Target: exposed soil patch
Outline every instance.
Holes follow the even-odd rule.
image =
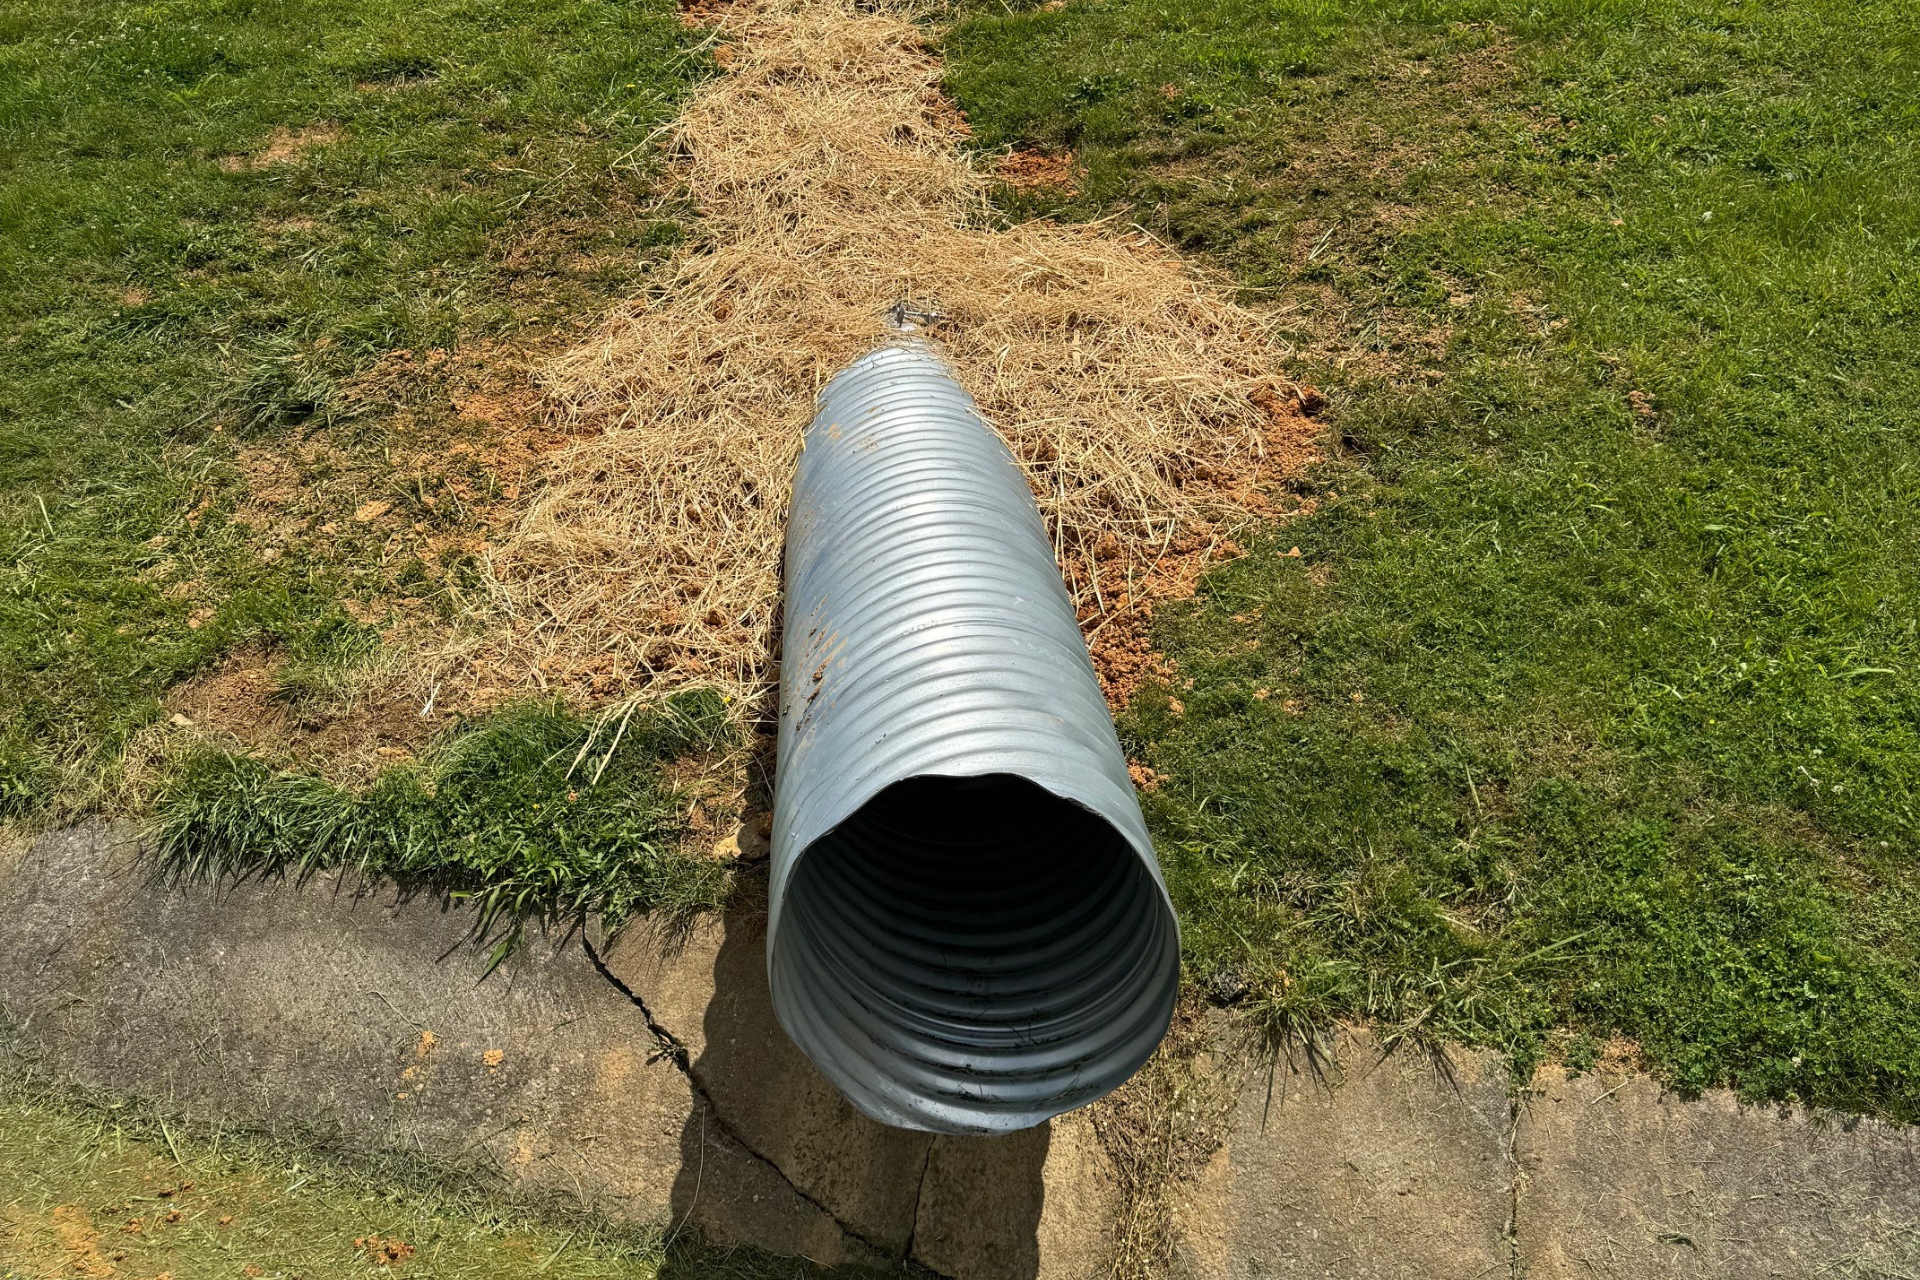
[[[252,531],[262,558],[309,557],[358,567],[361,590],[341,603],[359,622],[379,629],[387,661],[349,702],[295,707],[275,693],[281,658],[251,649],[177,692],[169,704],[204,728],[267,752],[281,751],[332,774],[357,776],[388,747],[411,751],[454,714],[483,711],[525,681],[525,669],[497,675],[479,658],[465,665],[462,680],[443,680],[444,652],[458,644],[457,619],[481,607],[485,591],[483,568],[494,541],[513,528],[545,460],[575,440],[579,429],[550,415],[528,369],[552,333],[515,343],[479,342],[456,352],[393,350],[342,387],[349,412],[343,424],[275,443],[243,446],[234,457],[246,489],[231,518]],[[376,410],[384,420],[387,443],[372,449],[355,429],[352,408]],[[601,698],[618,692],[611,680],[588,670],[580,676],[584,692]]]
[[[102,1255],[98,1230],[93,1227],[90,1216],[83,1207],[73,1205],[62,1205],[54,1208],[50,1216],[53,1233],[58,1242],[66,1267],[78,1276],[103,1276],[111,1274],[114,1269],[110,1259]]]
[[[338,142],[345,137],[345,130],[336,122],[328,121],[297,129],[278,127],[273,130],[265,146],[253,153],[228,155],[218,158],[219,167],[226,172],[239,172],[295,162],[312,150]]]
[[[1229,527],[1198,521],[1178,538],[1172,540],[1144,576],[1132,578],[1108,601],[1102,598],[1092,605],[1082,602],[1079,618],[1107,701],[1117,712],[1128,704],[1143,683],[1169,681],[1174,675],[1149,639],[1157,603],[1191,598],[1205,569],[1218,561],[1243,554]],[[1240,485],[1237,500],[1247,512],[1272,520],[1311,513],[1318,500],[1285,494],[1280,482],[1321,460],[1311,426],[1304,421],[1320,411],[1326,402],[1316,387],[1290,384],[1285,395],[1255,396],[1255,402],[1269,413],[1272,425],[1260,464],[1223,481]],[[1095,566],[1117,558],[1117,540],[1095,545]]]
[[[354,1244],[374,1266],[387,1267],[401,1263],[414,1256],[416,1250],[414,1246],[402,1240],[370,1236],[355,1239]]]
[[[740,5],[743,0],[681,0],[678,9],[679,19],[683,25],[691,27],[710,27],[718,25],[723,17]]]
[[[1070,195],[1078,189],[1079,179],[1072,151],[1051,153],[1035,151],[1014,151],[995,162],[992,172],[997,181],[1019,190],[1052,189]]]
[[[1556,1032],[1545,1056],[1535,1069],[1533,1079],[1535,1088],[1550,1080],[1564,1080],[1571,1073],[1597,1072],[1608,1077],[1647,1077],[1657,1074],[1640,1043],[1615,1031],[1596,1045],[1589,1045],[1585,1061],[1574,1059],[1569,1048],[1576,1034],[1568,1029]]]
[[[1595,1064],[1598,1069],[1614,1074],[1649,1075],[1653,1069],[1639,1042],[1615,1032],[1601,1045]]]
[[[388,765],[413,757],[437,731],[454,721],[454,709],[437,702],[428,707],[410,693],[379,692],[349,701],[344,707],[312,707],[290,697],[281,679],[284,657],[252,645],[231,653],[216,670],[175,688],[167,700],[173,730],[198,733],[228,746],[324,771],[339,781],[364,782]]]
[[[544,686],[545,672],[526,662],[501,672],[489,660],[499,648],[471,645],[471,618],[489,615],[487,561],[498,541],[519,523],[549,457],[576,440],[584,427],[555,415],[532,371],[575,343],[612,292],[644,276],[648,250],[616,251],[605,246],[633,238],[610,228],[644,225],[668,213],[641,187],[622,184],[587,212],[539,219],[498,249],[496,299],[513,311],[517,326],[505,336],[466,340],[453,349],[391,349],[366,368],[340,375],[324,412],[298,432],[239,446],[233,456],[245,486],[230,518],[249,529],[262,560],[312,560],[341,570],[347,611],[382,635],[381,671],[355,685],[354,700],[371,704],[374,723],[398,726],[390,708],[431,706],[436,724],[451,712],[474,713]],[[335,698],[301,705],[297,725],[286,709],[218,719],[221,730],[270,754],[289,744],[293,756],[329,775],[356,775],[379,747],[415,748],[417,732],[382,733],[350,750],[337,771],[325,756],[336,742],[358,742],[360,712]],[[602,699],[621,693],[610,663],[581,662],[569,687],[582,697]],[[291,236],[315,229],[297,218],[272,228]],[[321,368],[327,355],[325,339],[301,357]],[[345,716],[340,730],[324,730],[326,720]]]

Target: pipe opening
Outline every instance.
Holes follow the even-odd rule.
[[[1103,818],[1016,775],[922,776],[895,783],[806,849],[792,873],[772,967],[797,1039],[850,1095],[863,1089],[900,1123],[949,1131],[992,1132],[1031,1125],[1103,1094],[1147,1058],[1168,1024],[1177,982],[1177,936],[1171,912],[1137,851]]]

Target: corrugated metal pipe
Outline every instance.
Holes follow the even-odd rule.
[[[935,1132],[989,1134],[1029,1127],[1110,1092],[1145,1061],[1169,1026],[1178,980],[1179,933],[1117,739],[1034,499],[1017,463],[931,348],[909,339],[861,358],[825,388],[797,470],[786,549],[786,607],[768,963],[774,1007],[789,1036],[861,1111],[887,1124]]]

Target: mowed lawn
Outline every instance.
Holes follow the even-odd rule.
[[[485,916],[712,907],[727,888],[725,868],[675,856],[682,806],[659,780],[661,762],[717,744],[713,696],[605,725],[560,705],[527,705],[455,731],[359,793],[312,775],[311,762],[234,755],[168,728],[167,691],[245,650],[272,661],[271,708],[296,723],[322,723],[341,710],[356,674],[382,661],[378,616],[394,610],[456,629],[479,582],[472,548],[513,511],[501,490],[526,478],[470,461],[527,447],[537,407],[499,427],[461,417],[460,399],[531,400],[527,366],[635,291],[684,229],[658,178],[651,138],[709,62],[669,2],[399,0],[179,2],[0,0],[0,817],[40,826],[99,810],[161,817],[160,852],[189,871],[352,864],[478,895]],[[248,459],[269,459],[272,493],[251,492]]]
[[[242,644],[269,647],[283,659],[277,697],[322,701],[379,640],[343,603],[404,598],[416,612],[456,617],[476,575],[458,544],[499,479],[475,468],[452,475],[460,377],[498,396],[544,336],[589,322],[613,299],[630,295],[680,227],[655,201],[647,142],[704,64],[669,1],[306,0],[0,0],[0,741],[0,818],[69,815],[117,798],[126,748],[165,716],[163,693]],[[239,521],[248,449],[302,460],[274,500],[272,537]]]
[[[1072,150],[1083,175],[1077,192],[1007,193],[1011,212],[1133,220],[1235,277],[1271,314],[1295,375],[1327,389],[1326,459],[1300,482],[1314,512],[1266,535],[1158,624],[1175,683],[1139,698],[1124,731],[1162,781],[1147,800],[1185,925],[1191,979],[1254,1012],[1277,1040],[1364,1018],[1394,1034],[1457,1039],[1580,1066],[1636,1047],[1667,1080],[1920,1119],[1920,145],[1920,26],[1906,3],[1281,0],[1072,0],[1063,7],[980,5],[945,39],[949,83],[983,146]]]

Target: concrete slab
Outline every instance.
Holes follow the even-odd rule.
[[[918,1194],[932,1136],[883,1126],[858,1113],[792,1044],[773,1015],[765,963],[765,915],[750,902],[743,907],[701,921],[684,937],[665,936],[644,926],[627,930],[603,951],[607,967],[644,1001],[658,1026],[685,1048],[691,1072],[735,1137],[780,1168],[785,1176],[854,1231],[892,1255],[904,1256],[912,1238]],[[692,1190],[682,1187],[676,1197],[685,1202]]]
[[[350,1148],[397,1147],[486,1167],[524,1188],[567,1191],[631,1222],[689,1218],[721,1242],[749,1242],[831,1263],[867,1255],[827,1214],[725,1138],[674,1064],[662,1058],[636,1009],[592,967],[575,939],[540,935],[488,976],[489,947],[471,936],[472,913],[438,899],[337,876],[220,886],[167,884],[152,877],[126,830],[92,826],[41,838],[0,882],[0,1049],[90,1089],[152,1099],[185,1115],[289,1131]],[[701,1185],[698,1200],[676,1194],[687,1176]]]
[[[764,908],[749,891],[735,908],[676,938],[643,927],[628,930],[606,947],[603,958],[609,969],[643,1000],[657,1025],[685,1048],[693,1076],[739,1141],[773,1162],[791,1183],[872,1244],[948,1276],[977,1280],[1076,1280],[1093,1275],[1111,1226],[1114,1192],[1089,1123],[1080,1116],[1000,1139],[939,1138],[882,1126],[858,1113],[791,1044],[773,1014],[766,973]],[[675,1205],[685,1209],[689,1188],[676,1188]]]
[[[1372,1038],[1353,1034],[1334,1046],[1330,1070],[1323,1078],[1296,1059],[1250,1075],[1240,1087],[1227,1139],[1197,1180],[1175,1193],[1177,1265],[1207,1278],[1286,1277],[1320,1280],[1470,1280],[1507,1274],[1511,1256],[1507,1235],[1513,1197],[1507,1150],[1511,1123],[1506,1068],[1494,1054],[1455,1053],[1443,1072],[1414,1053],[1383,1054]]]
[[[1524,1101],[1514,1149],[1521,1173],[1517,1217],[1520,1257],[1527,1280],[1592,1280],[1713,1277],[1722,1280],[1823,1276],[1895,1277],[1920,1275],[1920,1136],[1913,1130],[1857,1118],[1823,1119],[1796,1108],[1743,1106],[1724,1089],[1684,1101],[1647,1078],[1591,1074],[1575,1078],[1544,1071]]]
[[[747,905],[674,936],[639,927],[595,948],[578,936],[536,935],[489,975],[490,943],[472,937],[473,914],[460,905],[338,875],[214,886],[157,880],[126,830],[87,828],[43,837],[0,874],[0,1045],[0,1051],[102,1093],[148,1098],[185,1115],[287,1131],[349,1149],[400,1148],[467,1163],[529,1189],[565,1191],[629,1222],[692,1222],[717,1244],[747,1244],[829,1263],[914,1259],[958,1280],[1075,1280],[1109,1226],[1093,1134],[1083,1119],[1057,1148],[1045,1128],[998,1143],[957,1142],[883,1127],[856,1113],[788,1041],[773,1016],[765,978],[764,915]]]
[[[1069,1113],[1035,1129],[995,1138],[939,1137],[932,1146],[920,1193],[914,1236],[913,1259],[940,1273],[977,1280],[1093,1280],[1110,1274],[1107,1263],[1121,1205],[1111,1166],[1085,1113]]]
[[[1109,1274],[1114,1243],[1136,1213],[1086,1111],[1002,1140],[936,1139],[877,1126],[852,1111],[780,1033],[766,993],[763,914],[751,900],[675,939],[639,929],[594,949],[578,936],[536,935],[493,974],[465,907],[345,876],[213,886],[156,881],[125,830],[94,826],[0,847],[0,1053],[106,1094],[145,1097],[183,1114],[291,1132],[350,1149],[405,1148],[542,1191],[564,1191],[630,1222],[692,1222],[711,1238],[834,1262],[908,1258],[954,1280],[1089,1280]],[[1165,1190],[1174,1208],[1174,1274],[1220,1280],[1257,1276],[1378,1280],[1598,1277],[1920,1276],[1920,1138],[1912,1129],[1739,1105],[1724,1092],[1683,1103],[1644,1078],[1544,1076],[1516,1112],[1502,1059],[1454,1052],[1441,1070],[1417,1054],[1384,1055],[1364,1034],[1343,1040],[1324,1079],[1294,1061],[1256,1072],[1230,1051],[1237,1024],[1220,1014],[1194,1067],[1220,1076],[1232,1106],[1222,1145],[1194,1178]]]

